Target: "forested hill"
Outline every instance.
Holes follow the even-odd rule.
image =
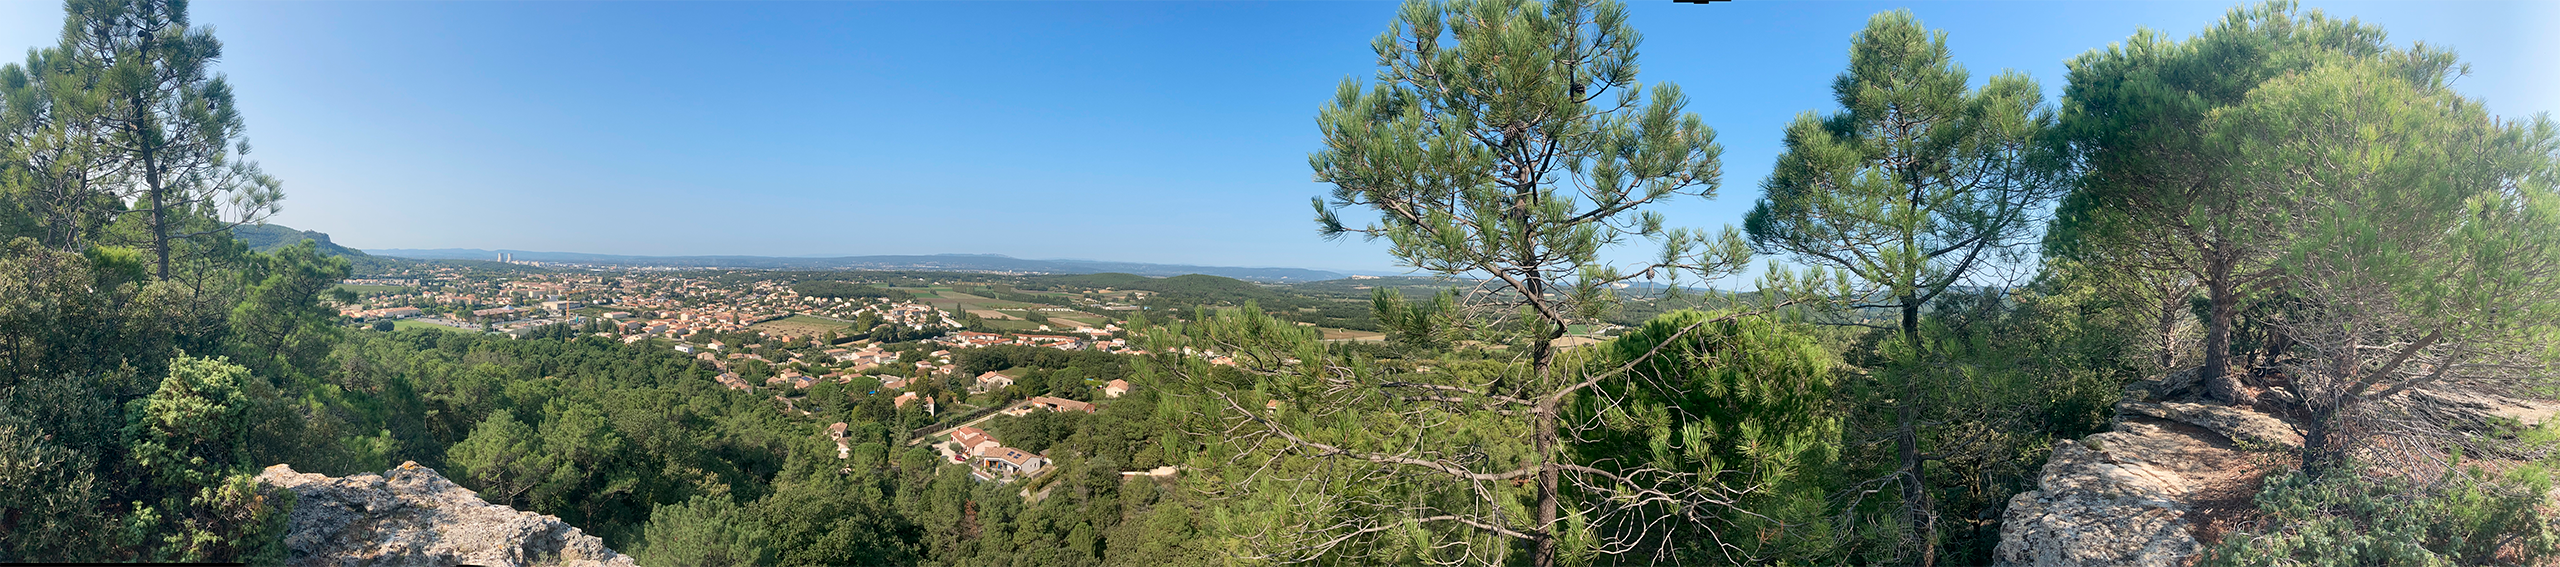
[[[371,257],[364,252],[335,244],[327,233],[299,230],[275,224],[255,224],[238,226],[232,229],[232,236],[255,252],[267,253],[306,240],[316,241],[317,251],[325,255],[344,257]]]
[[[315,242],[316,249],[321,255],[344,258],[349,261],[355,273],[359,275],[377,273],[398,262],[398,260],[374,256],[359,250],[335,244],[328,234],[316,231],[298,230],[278,224],[250,224],[234,227],[231,232],[233,238],[254,252],[269,253],[307,240]]]

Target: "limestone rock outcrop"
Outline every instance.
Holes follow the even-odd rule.
[[[2001,565],[2051,567],[2118,565],[2174,567],[2191,563],[2207,546],[2196,535],[2218,533],[2249,508],[2264,470],[2243,448],[2249,444],[2268,449],[2298,449],[2303,442],[2298,424],[2254,408],[2182,401],[2202,396],[2201,386],[2192,368],[2129,386],[2111,431],[2056,444],[2034,490],[2013,496],[2005,511],[1995,561]],[[2386,402],[2428,420],[2465,431],[2530,426],[2560,415],[2560,403],[2505,396],[2491,386],[2450,381],[2411,390]],[[2266,389],[2277,406],[2295,403],[2293,394],[2280,386]]]
[[[2190,424],[2203,427],[2234,441],[2255,443],[2268,446],[2301,447],[2302,438],[2292,425],[2267,414],[2248,408],[2193,403],[2132,401],[2118,403],[2119,415],[2133,414]]]
[[[474,565],[494,567],[632,567],[632,559],[605,547],[602,541],[553,517],[492,504],[425,467],[409,461],[381,475],[360,474],[337,478],[295,471],[283,464],[267,468],[256,478],[263,483],[296,493],[286,538],[292,566],[443,566]]]
[[[2206,546],[2195,536],[2196,526],[2205,521],[2199,501],[2231,500],[2235,488],[2254,487],[2249,458],[2234,442],[2298,447],[2302,440],[2294,427],[2281,419],[2247,408],[2203,404],[2145,401],[2146,393],[2138,390],[2117,406],[2119,416],[2111,431],[2057,444],[2039,478],[2038,490],[2018,494],[2009,501],[1994,559],[2001,565],[2049,567],[2142,566],[2177,567],[2191,562]]]
[[[2050,567],[2107,566],[2178,566],[2202,550],[2202,544],[2191,535],[2186,496],[2195,489],[2182,458],[2211,448],[2202,441],[2148,422],[2131,422],[2081,440],[2057,443],[2040,477],[2038,490],[2017,494],[2009,502],[1995,559],[2002,564]]]

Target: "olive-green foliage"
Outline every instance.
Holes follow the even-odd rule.
[[[244,298],[233,309],[231,324],[239,361],[276,379],[304,379],[317,372],[342,335],[337,309],[321,301],[325,298],[352,304],[353,296],[335,291],[337,283],[351,274],[347,259],[320,255],[313,241],[305,241],[279,249],[272,253],[254,256],[242,272],[247,284]]]
[[[1378,330],[1385,333],[1389,342],[1399,346],[1426,351],[1446,349],[1456,340],[1461,329],[1456,293],[1452,290],[1444,290],[1436,294],[1426,303],[1408,302],[1401,291],[1390,286],[1374,289],[1372,297],[1372,311],[1378,322]]]
[[[1844,478],[1838,472],[1841,437],[1839,418],[1830,407],[1837,362],[1810,334],[1773,318],[1682,310],[1663,315],[1601,347],[1605,352],[1589,362],[1604,369],[1640,360],[1627,380],[1605,384],[1595,396],[1576,398],[1573,422],[1597,418],[1598,428],[1581,434],[1572,449],[1579,462],[1610,469],[1649,467],[1698,475],[1697,483],[1718,486],[1734,495],[1736,510],[1697,509],[1720,520],[1711,526],[1688,525],[1659,539],[1679,561],[1722,561],[1732,554],[1757,562],[1821,561],[1849,544],[1836,529],[1827,499]],[[1678,511],[1665,509],[1598,529],[1638,530]],[[1739,549],[1719,549],[1690,542],[1717,541]]]
[[[1003,440],[1007,446],[1037,453],[1045,451],[1082,429],[1083,422],[1093,416],[1074,412],[1047,412],[1043,411],[996,421],[989,432]]]
[[[769,397],[726,390],[711,379],[715,371],[680,353],[593,338],[520,340],[432,331],[401,331],[387,335],[358,330],[340,344],[329,385],[314,390],[327,393],[323,414],[387,449],[377,462],[419,461],[480,492],[492,501],[555,514],[618,547],[636,542],[652,507],[715,493],[750,499],[764,495],[788,438],[815,435],[824,424],[797,423],[782,416]],[[307,471],[300,459],[286,459]]]
[[[2417,485],[2384,471],[2340,470],[2316,476],[2296,470],[2270,477],[2255,500],[2263,517],[2254,528],[2227,535],[2201,562],[2200,566],[2313,565],[2425,566],[2541,564],[2560,554],[2560,518],[2555,518],[2544,502],[2553,485],[2547,469],[2536,466],[2496,474],[2473,468],[2430,485]]]
[[[539,482],[553,467],[546,466],[539,439],[530,427],[515,419],[510,410],[499,410],[474,428],[471,436],[447,451],[447,476],[480,486],[484,499],[519,507],[531,483]]]
[[[163,560],[255,560],[277,551],[270,546],[288,501],[257,488],[247,479],[266,455],[297,452],[293,433],[301,424],[273,382],[227,361],[178,356],[181,348],[231,352],[228,312],[238,296],[219,259],[189,262],[189,281],[148,280],[143,256],[127,249],[92,247],[80,254],[58,252],[20,238],[0,258],[0,349],[6,349],[8,365],[0,370],[0,413],[28,438],[13,441],[10,450],[28,463],[47,462],[57,470],[0,478],[0,492],[31,495],[7,506],[22,511],[34,506],[81,507],[19,524],[30,537],[5,552],[31,559]]]
[[[200,487],[234,469],[245,466],[251,399],[246,389],[251,378],[247,369],[218,359],[181,358],[173,361],[169,374],[155,393],[133,403],[126,412],[132,418],[125,435],[132,440],[131,457],[137,465],[153,474],[154,481],[165,487]]]
[[[83,255],[53,251],[24,238],[10,242],[5,255],[0,255],[0,366],[0,388],[33,381],[69,380],[92,383],[117,403],[148,393],[158,382],[141,376],[155,376],[176,353],[175,328],[194,326],[208,314],[193,308],[195,292],[173,283],[144,281],[142,256],[130,249],[96,248]]]
[[[794,441],[789,460],[773,481],[773,493],[745,509],[752,522],[746,531],[768,539],[763,552],[775,558],[773,564],[798,565],[910,564],[921,559],[916,543],[922,534],[914,522],[894,508],[892,497],[898,489],[898,477],[890,474],[876,451],[865,451],[860,459],[838,460],[832,444],[812,437]]]
[[[130,448],[130,464],[150,477],[144,494],[157,495],[156,502],[136,502],[137,513],[126,521],[125,544],[147,550],[145,559],[164,561],[280,561],[284,518],[291,496],[261,485],[252,478],[255,468],[246,461],[258,398],[273,397],[247,369],[218,359],[184,357],[174,360],[158,391],[131,403],[126,412],[130,420],[125,432]]]
[[[0,562],[43,560],[72,560],[96,557],[104,519],[95,506],[101,496],[92,472],[92,455],[64,447],[25,416],[18,415],[5,404],[0,404],[0,518],[14,518],[7,538],[0,538]]]

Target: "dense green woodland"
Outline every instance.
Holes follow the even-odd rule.
[[[1852,39],[1833,108],[1811,109],[1781,133],[1787,147],[1741,228],[1675,227],[1654,205],[1720,195],[1723,150],[1676,84],[1637,82],[1639,34],[1609,0],[1408,1],[1378,41],[1379,73],[1346,81],[1318,110],[1316,222],[1324,237],[1377,239],[1420,277],[1276,288],[1211,277],[762,274],[815,297],[897,298],[926,281],[965,281],[992,299],[1061,305],[1057,290],[1149,291],[1131,333],[1153,356],[1003,347],[956,352],[957,372],[912,387],[943,400],[982,372],[1006,370],[1017,384],[972,398],[981,409],[1040,394],[1098,402],[1098,412],[997,417],[984,426],[1009,446],[1047,454],[1054,467],[1011,484],[978,480],[918,437],[962,417],[897,406],[873,378],[817,385],[786,405],[772,389],[726,390],[712,365],[667,349],[558,326],[525,337],[357,328],[336,315],[350,260],[259,226],[282,187],[246,159],[245,126],[214,64],[222,46],[177,0],[69,0],[64,37],[0,73],[0,561],[281,561],[292,496],[252,480],[267,465],[345,476],[417,461],[501,504],[557,515],[649,565],[1766,564],[1990,564],[2008,499],[2032,488],[2052,446],[2106,429],[2129,388],[2283,415],[2303,425],[2303,448],[2244,447],[2272,466],[2248,516],[2213,536],[2207,565],[2459,565],[2544,563],[2560,556],[2560,521],[2550,500],[2553,427],[2428,412],[2412,393],[2448,389],[2550,400],[2560,349],[2560,133],[2544,117],[2498,118],[2447,87],[2464,69],[2450,52],[2389,42],[2381,29],[2281,2],[2243,7],[2191,37],[2145,31],[2072,60],[2061,101],[2044,101],[2036,78],[2007,72],[1976,85],[1938,33],[1903,11],[1878,14]],[[1701,293],[1698,287],[1774,259],[1755,290]],[[1386,342],[1326,342],[1308,323],[1385,332]],[[1606,263],[1602,251],[1642,241],[1662,248],[1642,263]],[[1631,328],[1592,344],[1569,330],[1613,321]],[[914,358],[930,347],[896,333],[875,338]],[[1099,399],[1095,385],[1116,378],[1137,385],[1129,396]],[[844,458],[827,425],[847,422]]]

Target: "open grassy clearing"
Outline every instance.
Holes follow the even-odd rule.
[[[966,313],[976,315],[988,321],[1004,321],[1019,320],[1019,317],[993,310],[973,309]]]
[[[1070,325],[1099,326],[1098,317],[1081,313],[1071,316],[1061,316],[1051,312],[1042,312],[1042,314],[1052,321],[1053,326],[1058,323],[1064,323]]]

